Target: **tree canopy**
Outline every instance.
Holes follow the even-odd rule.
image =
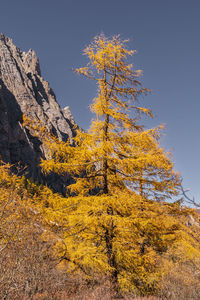
[[[134,70],[133,65],[128,63],[128,58],[133,55],[136,51],[128,50],[126,46],[127,41],[122,41],[119,36],[115,36],[110,39],[106,38],[103,34],[96,37],[92,43],[84,50],[84,54],[89,58],[89,63],[86,67],[75,69],[77,73],[96,81],[98,90],[97,95],[91,106],[91,110],[95,115],[88,132],[78,131],[76,136],[73,142],[75,147],[71,147],[70,143],[56,142],[49,144],[52,154],[50,160],[42,160],[42,167],[46,172],[53,171],[60,173],[67,172],[71,174],[75,179],[74,183],[70,187],[72,192],[86,194],[96,191],[100,191],[105,194],[114,192],[116,188],[128,188],[130,189],[157,200],[163,200],[166,196],[175,195],[180,182],[179,175],[173,171],[173,164],[169,157],[169,153],[165,153],[163,149],[159,146],[159,140],[161,127],[148,130],[144,130],[140,118],[141,114],[152,116],[151,111],[144,107],[139,106],[137,99],[139,95],[148,93],[150,91],[143,87],[140,82],[141,70]]]

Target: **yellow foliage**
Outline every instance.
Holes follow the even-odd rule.
[[[87,195],[95,192],[112,193],[118,188],[128,188],[135,191],[141,195],[149,197],[156,200],[163,200],[172,195],[176,195],[178,191],[180,180],[179,175],[173,171],[173,164],[166,153],[159,146],[159,139],[161,127],[149,130],[142,130],[142,126],[138,124],[138,117],[137,113],[143,112],[147,115],[152,113],[147,109],[137,106],[135,100],[138,95],[147,92],[147,89],[141,87],[140,83],[137,79],[141,72],[133,70],[133,66],[126,63],[127,56],[133,55],[134,51],[127,50],[125,46],[125,41],[121,41],[118,35],[110,40],[101,35],[93,40],[95,41],[84,50],[84,54],[88,56],[90,60],[88,67],[77,69],[77,72],[89,77],[93,76],[97,82],[98,86],[98,97],[94,99],[91,109],[96,115],[96,119],[92,123],[88,133],[77,130],[77,134],[73,141],[64,142],[60,141],[52,135],[42,126],[24,116],[24,125],[28,126],[36,134],[40,136],[45,142],[49,151],[49,160],[42,160],[41,166],[46,173],[53,171],[60,174],[69,173],[74,177],[74,183],[69,187],[72,193]],[[131,108],[135,111],[136,115],[133,119],[129,115]],[[135,104],[130,103],[129,98]],[[75,147],[71,147],[72,143]]]
[[[71,143],[76,147],[70,147],[70,143],[64,143],[59,141],[46,139],[47,146],[50,151],[50,156],[48,160],[42,160],[41,166],[46,173],[53,171],[62,174],[66,172],[71,174],[74,178],[74,183],[69,187],[72,193],[85,195],[99,192],[108,193],[112,193],[117,189],[124,189],[128,188],[144,196],[157,200],[163,200],[178,193],[180,182],[179,174],[173,172],[173,164],[169,157],[169,153],[165,153],[159,146],[159,141],[161,126],[157,128],[145,131],[139,123],[139,117],[140,113],[152,116],[151,111],[146,108],[138,106],[136,100],[137,96],[148,93],[148,89],[143,88],[138,80],[141,72],[133,69],[132,64],[128,64],[127,60],[129,56],[133,55],[135,51],[131,51],[126,48],[126,41],[121,41],[118,35],[108,39],[101,34],[84,50],[84,54],[89,58],[90,62],[87,67],[76,69],[77,73],[96,80],[98,87],[98,94],[91,106],[91,110],[95,113],[96,117],[92,122],[88,132],[82,132],[77,130],[77,134]],[[133,118],[129,117],[131,112],[133,113]]]
[[[196,258],[199,263],[200,255],[198,234],[199,230],[198,226],[190,228],[187,225],[188,214],[195,214],[191,210],[166,202],[171,197],[178,194],[180,183],[180,177],[173,169],[173,164],[170,159],[170,154],[165,152],[159,145],[161,127],[144,130],[140,123],[140,114],[153,116],[149,109],[138,106],[136,100],[139,95],[146,94],[150,90],[143,88],[138,79],[142,72],[133,69],[133,65],[127,62],[128,57],[135,53],[126,48],[126,41],[121,41],[118,35],[108,40],[101,34],[84,50],[84,54],[89,58],[90,62],[87,67],[76,69],[78,73],[96,81],[98,88],[98,94],[90,108],[96,115],[87,133],[77,129],[76,134],[72,141],[64,142],[55,138],[42,127],[40,135],[40,125],[25,121],[28,126],[43,138],[49,151],[49,159],[41,161],[41,166],[45,173],[54,172],[61,174],[69,173],[75,181],[69,186],[70,192],[74,197],[64,198],[59,195],[54,194],[47,188],[40,189],[32,198],[35,204],[42,213],[47,223],[54,228],[58,237],[57,246],[60,256],[68,262],[68,270],[75,272],[80,270],[89,277],[98,274],[110,276],[113,282],[121,289],[125,291],[132,291],[138,294],[152,293],[159,288],[159,281],[167,272],[174,263],[184,263]]]
[[[193,215],[196,220],[195,214],[193,210],[179,207],[174,204],[164,203],[160,203],[150,200],[145,199],[133,192],[118,192],[118,194],[113,195],[87,196],[89,197],[80,196],[68,198],[63,198],[58,195],[53,194],[48,198],[48,202],[53,204],[46,208],[44,213],[52,229],[56,227],[59,234],[59,238],[57,244],[57,250],[63,260],[68,261],[68,271],[75,273],[81,271],[88,278],[99,275],[111,277],[112,281],[116,279],[119,289],[145,295],[154,293],[160,289],[159,283],[162,277],[166,275],[171,269],[173,265],[195,262],[198,265],[200,261],[199,232],[199,226],[187,227],[188,215]]]
[[[55,241],[55,256],[68,262],[68,272],[78,273],[82,272],[88,279],[97,275],[112,277],[116,274],[118,287],[123,291],[131,291],[137,294],[151,294],[159,291],[161,279],[178,266],[192,264],[194,268],[199,265],[200,260],[199,233],[199,218],[194,210],[163,202],[159,203],[145,198],[133,192],[123,191],[110,195],[79,196],[66,198],[54,193],[45,186],[39,186],[24,177],[19,177],[11,173],[9,165],[0,165],[0,188],[1,220],[1,233],[0,242],[1,248],[9,242],[8,237],[20,239],[20,231],[23,227],[24,221],[27,215],[30,221],[37,215],[41,217],[40,225],[44,233],[42,237],[46,240],[50,239]],[[193,225],[187,225],[192,217]],[[9,237],[5,232],[9,229]]]

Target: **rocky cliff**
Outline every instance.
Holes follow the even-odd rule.
[[[59,139],[66,140],[74,135],[73,128],[74,119],[68,106],[62,110],[56,100],[56,96],[50,87],[48,82],[42,78],[40,68],[39,61],[34,51],[30,49],[28,52],[24,52],[15,46],[10,38],[6,37],[0,33],[0,155],[2,160],[14,164],[19,164],[26,168],[26,175],[40,182],[45,182],[56,190],[62,192],[65,188],[68,179],[64,178],[57,178],[54,174],[44,178],[38,165],[41,157],[45,158],[46,154],[45,148],[42,142],[31,134],[28,128],[23,128],[21,124],[23,113],[32,118],[38,120],[56,135]]]

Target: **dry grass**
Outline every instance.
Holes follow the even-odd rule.
[[[163,279],[161,283],[161,292],[163,296],[167,299],[172,300],[199,300],[200,298],[200,265],[198,268],[198,263],[196,262],[195,261],[193,265],[191,262],[186,262],[183,264],[181,264],[174,267]]]

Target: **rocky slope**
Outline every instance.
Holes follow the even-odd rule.
[[[19,164],[26,168],[26,175],[40,182],[44,182],[51,186],[56,190],[62,192],[65,188],[66,183],[66,178],[57,178],[53,175],[44,178],[38,165],[41,157],[45,158],[46,154],[45,148],[42,142],[31,134],[27,128],[23,128],[21,124],[23,113],[32,118],[40,120],[42,124],[46,125],[48,129],[53,131],[55,135],[61,139],[66,140],[74,135],[73,126],[74,120],[72,115],[68,106],[62,110],[56,100],[56,96],[50,87],[48,82],[42,78],[40,68],[39,61],[34,51],[30,49],[28,52],[23,52],[13,44],[11,39],[0,33],[0,156],[3,161],[13,164]]]

